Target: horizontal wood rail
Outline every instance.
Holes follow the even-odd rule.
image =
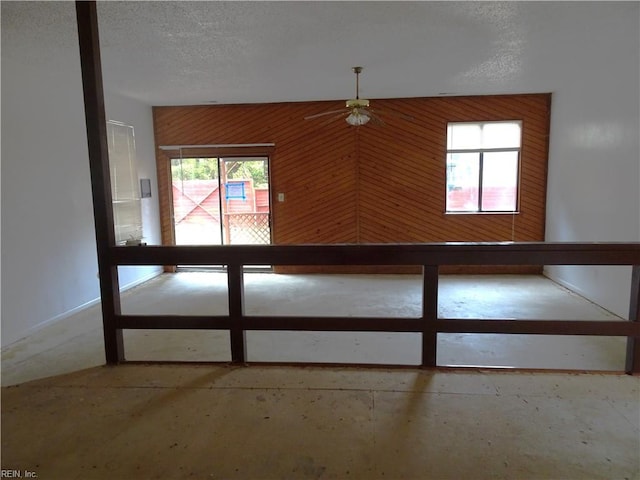
[[[540,242],[520,243],[507,242],[503,243],[439,243],[417,244],[382,244],[282,245],[213,246],[149,246],[138,249],[130,247],[111,247],[112,265],[174,265],[178,264],[201,265],[223,264],[260,265],[465,265],[633,265],[640,264],[640,243],[554,243]]]
[[[114,335],[124,329],[222,329],[230,331],[232,362],[246,363],[246,346],[245,335],[247,331],[314,331],[413,332],[422,334],[422,367],[436,367],[437,333],[481,333],[507,334],[627,336],[627,359],[625,368],[628,373],[640,373],[640,311],[640,243],[432,243],[423,244],[306,245],[188,246],[155,246],[133,247],[114,246],[109,249],[112,267],[123,265],[227,265],[229,314],[216,316],[170,315],[129,315],[115,314],[110,324],[115,325]],[[532,319],[476,319],[438,318],[438,268],[443,265],[628,265],[633,267],[632,274],[629,321],[540,320]],[[421,317],[349,317],[261,316],[244,314],[244,265],[421,265],[423,273],[423,303]],[[124,359],[124,351],[107,353],[107,358]]]
[[[115,247],[100,50],[96,1],[76,1],[76,9],[94,215],[106,360],[110,365],[124,361],[123,329],[143,328],[184,329],[226,329],[230,331],[232,362],[246,362],[246,330],[283,330],[419,332],[422,336],[422,366],[435,367],[438,332],[610,335],[627,336],[626,372],[640,374],[640,243],[457,243],[435,244],[208,246]],[[595,322],[589,321],[449,319],[438,318],[438,269],[445,265],[633,265],[630,293],[629,321]],[[280,317],[246,316],[244,308],[243,265],[403,265],[422,266],[423,287],[421,316],[417,318],[392,318]],[[201,265],[227,265],[229,311],[227,316],[121,315],[118,265],[174,265],[178,264]]]

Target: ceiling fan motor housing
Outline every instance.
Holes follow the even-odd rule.
[[[349,108],[360,108],[369,107],[369,100],[365,99],[351,99],[346,101],[346,107]]]

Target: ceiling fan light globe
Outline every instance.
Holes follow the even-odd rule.
[[[353,111],[350,115],[346,117],[346,122],[350,125],[355,126],[359,126],[364,125],[369,122],[370,118],[367,114],[364,114],[357,111]]]

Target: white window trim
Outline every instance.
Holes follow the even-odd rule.
[[[521,162],[521,157],[523,126],[523,121],[519,119],[517,120],[481,121],[447,122],[447,129],[445,161],[445,165],[449,154],[462,153],[479,153],[478,204],[478,210],[447,210],[447,203],[446,192],[445,195],[445,215],[510,215],[519,214],[520,204]],[[482,166],[482,157],[484,153],[496,153],[499,152],[517,152],[517,167],[516,190],[515,208],[512,210],[482,210],[482,192],[481,192],[483,171]],[[508,124],[518,123],[520,126],[520,141],[518,147],[490,148],[467,148],[449,149],[449,127],[453,125],[479,125],[482,130],[486,124],[502,124]],[[445,172],[445,193],[447,188],[449,171]]]
[[[107,132],[109,152],[109,164],[111,180],[111,185],[115,240],[117,245],[129,243],[137,244],[143,239],[143,233],[141,201],[136,155],[134,127],[118,121],[108,120],[107,125]],[[116,129],[121,129],[118,135]]]

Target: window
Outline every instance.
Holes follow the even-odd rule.
[[[447,129],[446,179],[447,177],[446,208],[447,213],[463,212],[467,213],[488,212],[513,212],[517,210],[519,166],[522,124],[518,121],[503,121],[505,122],[449,123]]]
[[[141,206],[135,148],[133,127],[122,123],[109,120],[107,124],[110,175],[112,195],[115,235],[116,243],[121,244],[127,241],[138,241],[142,239],[142,223]]]

